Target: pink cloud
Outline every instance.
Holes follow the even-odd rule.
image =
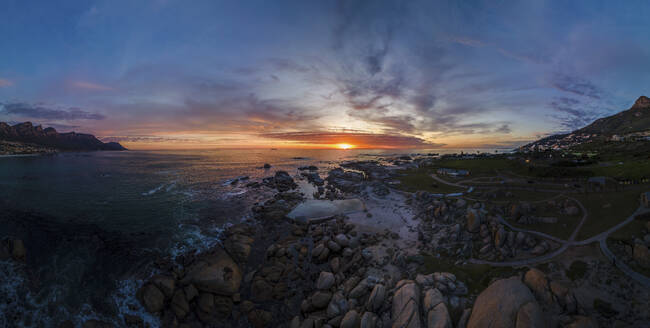
[[[101,91],[114,90],[111,87],[85,81],[75,81],[71,84],[76,88]]]
[[[14,83],[11,81],[7,79],[0,78],[0,88],[3,87],[8,87],[13,85]]]

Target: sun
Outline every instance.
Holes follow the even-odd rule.
[[[349,144],[345,143],[341,143],[336,145],[337,148],[346,150],[349,149],[354,148],[354,145]]]

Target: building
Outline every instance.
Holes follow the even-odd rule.
[[[641,199],[642,203],[644,207],[650,208],[650,191],[647,192],[643,193],[642,192]]]
[[[445,168],[441,168],[437,170],[437,173],[441,175],[446,175],[454,177],[465,176],[469,176],[470,174],[469,170],[455,169]]]

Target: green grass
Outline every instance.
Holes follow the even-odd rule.
[[[597,166],[585,167],[584,170],[592,171],[595,176],[605,176],[622,179],[638,179],[646,177],[650,177],[650,160],[627,161],[623,161],[623,164],[619,164],[615,162],[608,166]]]
[[[567,277],[573,281],[575,281],[583,278],[585,275],[588,268],[587,264],[584,262],[579,260],[575,260],[577,261],[572,262],[569,268],[566,272]]]
[[[477,294],[484,290],[489,284],[493,278],[507,278],[515,275],[519,272],[526,269],[517,269],[510,267],[495,267],[485,264],[478,264],[454,265],[455,259],[451,259],[443,257],[439,258],[429,255],[424,255],[419,269],[419,273],[428,274],[435,272],[449,272],[454,274],[458,279],[466,284],[470,294]]]
[[[509,222],[515,227],[542,232],[564,240],[568,239],[579,223],[583,215],[582,212],[574,216],[565,215],[556,210],[539,210],[534,213],[535,216],[544,217],[555,217],[559,220],[555,223],[546,223],[524,224],[520,224],[513,221]],[[543,204],[538,204],[538,206],[543,206]]]
[[[400,182],[396,187],[399,189],[410,192],[423,191],[434,193],[455,193],[464,191],[467,189],[453,186],[436,181],[430,175],[435,171],[431,168],[419,168],[415,169],[408,169],[403,171],[397,178]]]
[[[495,176],[498,170],[509,170],[518,169],[521,165],[516,161],[506,159],[508,158],[496,157],[491,158],[467,159],[464,160],[458,159],[442,159],[434,162],[435,167],[442,168],[465,169],[470,171],[470,176],[461,178],[462,179],[466,179],[487,176]]]
[[[588,216],[587,220],[578,234],[577,240],[583,240],[603,232],[624,220],[638,208],[640,194],[647,188],[643,186],[638,186],[621,191],[596,193],[578,194],[572,196],[577,199],[584,205],[588,212]],[[610,204],[609,207],[604,205]]]
[[[502,202],[505,201],[511,202],[522,201],[526,201],[531,202],[544,200],[549,199],[557,195],[557,193],[541,192],[535,192],[526,190],[510,189],[506,187],[502,189],[504,196],[499,196],[495,198],[489,198],[489,200]],[[509,191],[512,193],[512,197],[505,197],[505,193]]]

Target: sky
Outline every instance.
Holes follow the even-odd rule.
[[[62,130],[92,133],[105,141],[118,141],[132,149],[280,147],[328,148],[344,143],[360,148],[511,148],[552,133],[571,131],[599,118],[629,108],[640,95],[650,95],[650,1],[641,1],[305,1],[123,0],[35,1],[4,0],[0,12],[0,121],[14,123],[29,121]]]

